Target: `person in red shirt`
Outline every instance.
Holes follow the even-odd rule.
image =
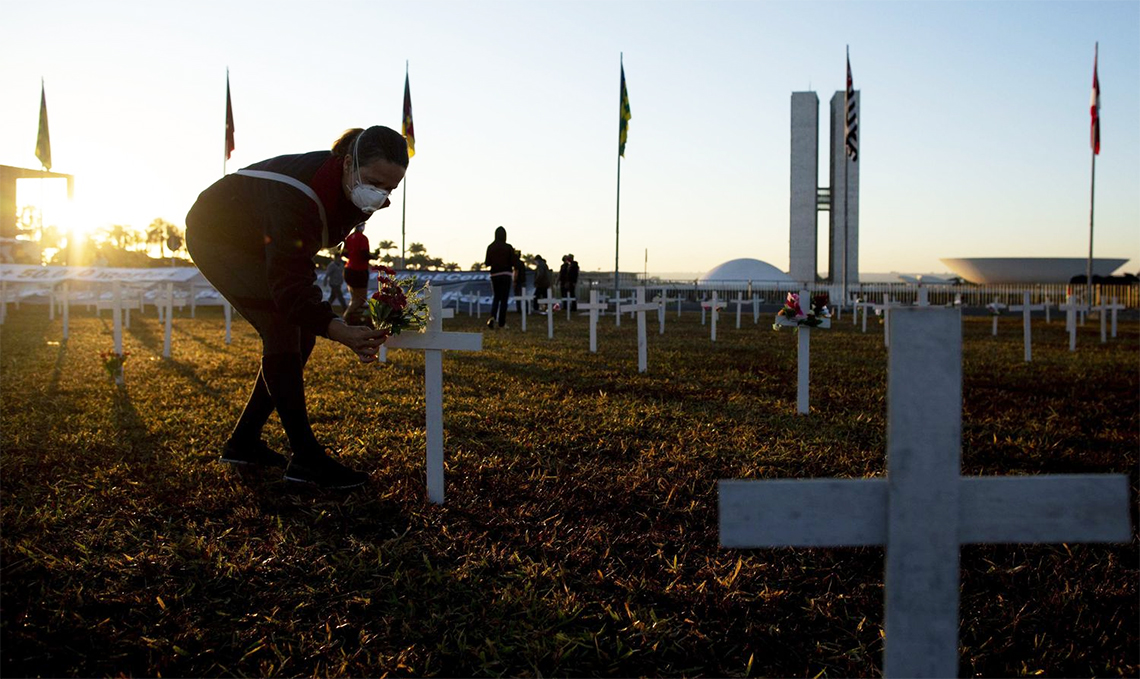
[[[370,254],[368,238],[363,233],[366,224],[360,223],[354,228],[351,234],[345,238],[343,252],[348,259],[344,273],[345,282],[350,292],[350,298],[349,303],[343,314],[345,321],[351,324],[359,324],[363,323],[359,313],[365,305],[368,287],[370,266],[369,261]]]

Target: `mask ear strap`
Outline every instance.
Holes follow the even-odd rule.
[[[358,148],[360,140],[366,130],[362,130],[357,136],[354,142],[353,153],[354,175],[357,184],[361,184],[362,182],[360,174],[360,170],[358,156]]]

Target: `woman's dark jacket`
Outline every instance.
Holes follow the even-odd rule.
[[[187,229],[199,232],[198,236],[227,246],[233,253],[247,256],[250,266],[263,266],[273,305],[291,322],[321,336],[327,336],[327,324],[338,316],[325,300],[318,285],[313,258],[322,247],[330,247],[342,242],[356,225],[366,221],[367,216],[345,197],[342,187],[343,156],[335,156],[329,151],[317,151],[303,154],[280,156],[253,164],[246,169],[274,172],[298,179],[313,189],[324,207],[328,224],[328,243],[322,244],[323,227],[316,203],[300,189],[278,181],[234,174],[227,175],[202,192],[186,218]]]

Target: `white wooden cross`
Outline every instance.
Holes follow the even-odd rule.
[[[525,294],[525,288],[521,296],[517,295],[515,297],[515,302],[521,302],[522,308],[521,320],[520,323],[522,332],[527,332],[527,318],[531,313],[530,309],[531,297]]]
[[[62,341],[67,342],[69,338],[69,319],[70,299],[69,284],[66,280],[61,283],[61,289],[63,298],[62,311]],[[1115,320],[1115,312],[1114,314],[1114,322]],[[1115,322],[1114,327],[1115,330]]]
[[[174,283],[168,281],[166,285],[166,302],[164,314],[164,334],[163,357],[167,359],[171,358],[172,330],[172,315],[174,299]]]
[[[717,292],[713,291],[710,299],[701,303],[702,313],[702,325],[704,325],[705,311],[711,309],[711,341],[715,342],[717,338],[717,323],[719,315],[719,310],[725,308],[725,303],[718,300]]]
[[[919,284],[917,291],[917,298],[916,305],[921,307],[930,306],[928,290],[925,286]]]
[[[1069,348],[1070,352],[1075,351],[1076,345],[1076,336],[1077,330],[1076,313],[1083,308],[1083,304],[1080,304],[1073,295],[1067,295],[1065,304],[1058,306],[1058,309],[1066,312],[1066,328],[1069,333]]]
[[[113,323],[113,334],[114,352],[122,357],[123,351],[122,295],[121,282],[116,280],[112,283],[113,295],[112,309]],[[118,370],[114,377],[115,385],[124,385],[123,364],[120,361]]]
[[[797,352],[798,365],[797,376],[797,414],[809,414],[810,357],[810,336],[812,328],[805,325],[801,325],[793,319],[789,319],[785,316],[776,315],[776,323],[781,326],[797,328],[798,341]],[[806,299],[810,309],[810,299],[808,291],[804,290],[799,293],[800,304],[804,305]],[[825,318],[817,328],[829,329],[831,325],[830,318]]]
[[[754,310],[758,309],[758,304],[756,296],[746,300],[742,291],[736,299],[732,301],[732,304],[736,305],[736,326],[735,324],[736,329],[740,329],[741,325],[741,321],[742,309],[745,304],[753,304]],[[754,312],[754,319],[755,317],[755,310]]]
[[[1107,316],[1106,312],[1111,311],[1112,321],[1111,320],[1112,333],[1112,337],[1116,338],[1117,318],[1117,311],[1125,308],[1124,305],[1119,304],[1116,297],[1113,297],[1111,305],[1103,301],[1093,309],[1099,312],[1100,322],[1100,335],[1102,344],[1107,342],[1106,329]]]
[[[590,319],[589,324],[589,349],[591,353],[596,353],[597,349],[597,325],[599,312],[604,312],[608,305],[606,302],[598,302],[598,290],[591,289],[588,303],[579,303],[577,306],[580,311],[588,311]]]
[[[477,293],[471,293],[473,294],[466,295],[460,298],[468,303],[468,315],[475,315],[477,319],[481,317],[481,296]]]
[[[444,501],[444,476],[443,421],[442,398],[443,394],[442,371],[442,361],[443,351],[482,351],[482,333],[468,333],[446,332],[442,329],[443,310],[441,289],[432,287],[428,292],[429,318],[425,332],[395,335],[386,339],[385,346],[390,349],[415,349],[424,351],[425,369],[426,455],[426,483],[429,502],[441,505]]]
[[[571,311],[572,303],[575,297],[569,296],[561,298],[562,303],[565,309],[568,321],[571,317]]]
[[[1031,362],[1032,358],[1031,317],[1031,312],[1037,310],[1044,310],[1044,304],[1031,305],[1031,292],[1023,291],[1023,304],[1009,307],[1009,311],[1021,311],[1023,316],[1024,344],[1024,358],[1025,362]]]
[[[1128,478],[1124,475],[1051,475],[1011,477],[961,477],[960,470],[962,391],[961,315],[958,309],[933,307],[896,309],[888,371],[887,478],[835,479],[720,480],[719,485],[719,526],[721,547],[736,548],[886,546],[883,675],[890,677],[950,677],[958,675],[959,550],[962,543],[1124,542],[1131,539]]]
[[[986,307],[991,311],[992,319],[992,336],[997,336],[998,322],[998,317],[1002,309],[1006,309],[1007,305],[999,301],[999,298],[995,296],[994,301]]]
[[[387,363],[387,354],[388,348],[386,343],[381,346],[378,355],[378,363]],[[455,317],[455,309],[444,307],[439,318],[444,319],[450,319]]]
[[[882,303],[872,305],[873,308],[882,313],[884,320],[884,346],[889,348],[890,344],[891,312],[892,309],[905,308],[896,301],[892,303],[889,294],[884,294],[884,299]],[[866,309],[864,309],[864,323],[863,327],[864,333],[866,328]]]
[[[677,315],[680,316],[680,297],[668,297],[666,292],[663,289],[653,300],[659,304],[658,312],[659,334],[664,336],[665,328],[666,306],[669,302],[677,302]]]
[[[548,289],[547,297],[537,300],[537,304],[546,306],[545,313],[547,317],[548,333],[548,338],[552,340],[554,336],[553,325],[553,319],[554,307],[559,301],[558,299],[553,297],[551,292]]]
[[[1118,302],[1118,299],[1115,295],[1112,299],[1112,304],[1106,307],[1111,311],[1111,338],[1117,338],[1117,314],[1118,310],[1124,310],[1126,307]]]
[[[876,305],[868,300],[859,300],[854,306],[862,309],[862,316],[861,331],[866,334],[867,328],[867,322],[870,309],[875,309]]]
[[[647,341],[645,312],[660,310],[661,306],[658,302],[645,302],[645,287],[637,287],[635,295],[635,303],[622,308],[636,314],[638,331],[638,369],[639,373],[647,372]]]
[[[1045,311],[1046,321],[1047,324],[1051,324],[1051,316],[1050,309],[1054,306],[1051,302],[1048,296],[1045,295],[1043,305]]]
[[[623,308],[634,302],[634,298],[630,297],[622,297],[619,295],[609,300],[615,307],[615,326],[620,328],[621,322],[621,315],[628,310]]]

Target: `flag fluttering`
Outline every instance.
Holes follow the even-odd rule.
[[[41,79],[41,98],[38,133],[35,154],[45,169],[50,170],[52,166],[48,117],[46,105],[46,95],[43,82]]]
[[[1091,98],[1090,106],[1091,122],[1091,145],[1094,155],[1099,155],[1100,145],[1100,90],[1097,72],[1098,48],[1098,44],[1094,51],[1094,69]]]
[[[850,63],[849,54],[847,60],[845,102],[846,113],[845,130],[845,140],[846,154],[853,162],[857,162],[858,154],[858,139],[857,130],[858,126],[857,115],[857,108]]]
[[[409,159],[415,155],[415,141],[409,78],[406,72],[403,106],[402,127],[401,133],[406,139],[408,155]]]
[[[631,111],[630,106],[624,73],[624,67],[622,64],[621,71],[620,106],[619,119],[619,156],[624,157],[624,152],[626,144],[629,124],[631,117]]]
[[[235,148],[234,123],[230,92],[229,78],[227,69],[226,86],[226,113],[225,136],[225,159],[229,160],[231,156],[232,152]]]

